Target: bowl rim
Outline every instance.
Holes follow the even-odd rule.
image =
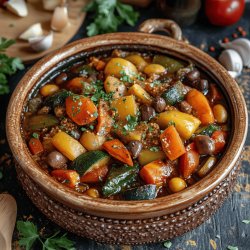
[[[162,35],[149,34],[134,32],[124,32],[100,35],[89,38],[81,39],[69,44],[41,59],[26,73],[18,84],[11,97],[8,107],[6,119],[6,132],[9,145],[16,161],[29,176],[45,191],[53,198],[62,203],[72,208],[95,215],[112,218],[127,218],[131,219],[148,218],[176,212],[193,204],[207,195],[227,177],[233,168],[241,154],[247,134],[248,115],[244,98],[237,83],[219,63],[207,54],[195,47]],[[65,59],[85,51],[100,50],[104,47],[117,46],[126,46],[124,45],[142,46],[146,46],[153,50],[164,50],[168,54],[188,59],[209,72],[226,91],[230,102],[232,125],[231,141],[223,157],[217,165],[215,169],[200,181],[181,192],[173,194],[152,200],[134,201],[122,201],[94,198],[80,194],[64,186],[51,178],[33,159],[23,139],[21,132],[21,116],[25,104],[31,91],[32,91],[39,79],[45,75],[51,68],[57,65]]]

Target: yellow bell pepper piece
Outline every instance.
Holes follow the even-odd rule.
[[[52,139],[52,143],[54,147],[70,160],[72,161],[80,155],[85,152],[86,152],[86,149],[76,140],[65,132],[58,132]]]
[[[161,129],[165,129],[169,124],[169,122],[174,122],[176,129],[180,135],[184,140],[189,139],[192,135],[197,129],[201,123],[201,121],[195,117],[189,114],[184,113],[176,110],[173,110],[169,111],[163,112],[158,115],[156,119],[156,123],[160,126]]]
[[[140,153],[138,158],[139,164],[143,166],[147,164],[156,160],[164,160],[166,158],[166,154],[162,151],[152,151],[148,149],[143,149]]]
[[[115,109],[116,114],[117,112],[118,118],[118,119],[123,120],[125,121],[127,116],[129,115],[134,116],[136,116],[137,112],[137,105],[135,99],[136,98],[132,95],[123,97],[113,100],[111,104],[111,108]]]
[[[144,104],[146,104],[151,105],[151,104],[153,100],[149,94],[139,85],[138,84],[134,84],[134,85],[130,87],[128,92],[130,93],[128,94],[132,94],[135,95],[138,99],[138,101]]]

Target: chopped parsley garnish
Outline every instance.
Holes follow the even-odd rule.
[[[94,125],[90,125],[89,128],[92,130],[94,130]]]
[[[154,81],[149,84],[151,86],[149,87],[154,87],[160,85],[161,83],[161,81],[157,80]]]
[[[121,70],[120,73],[121,75],[120,80],[124,82],[132,83],[133,82],[129,75],[126,75],[128,74],[124,71],[126,70]]]
[[[128,115],[127,117],[126,115],[126,119],[127,123],[124,125],[123,129],[123,133],[130,132],[128,131],[133,131],[138,124],[138,118],[139,117],[135,116]]]
[[[85,131],[88,129],[84,127],[81,127],[80,130],[84,132]]]
[[[39,138],[39,134],[38,134],[34,132],[32,135],[32,137],[38,139]]]
[[[170,249],[172,245],[173,244],[169,241],[167,241],[163,243],[163,246],[168,249]]]
[[[167,125],[167,127],[171,126],[175,126],[175,122],[173,121],[169,121]]]
[[[159,147],[153,146],[155,147],[151,147],[149,150],[153,152],[158,152],[159,151]]]
[[[153,132],[154,130],[154,128],[153,127],[149,125],[148,128],[149,132]]]

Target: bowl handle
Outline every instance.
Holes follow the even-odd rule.
[[[182,33],[181,29],[177,23],[171,20],[167,19],[149,19],[145,21],[139,26],[138,31],[146,33],[152,33],[158,31],[162,31],[167,32],[170,36],[171,37],[177,40],[183,40]]]

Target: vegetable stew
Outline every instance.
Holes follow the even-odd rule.
[[[41,87],[38,93],[28,101],[27,108],[23,115],[23,134],[33,158],[51,177],[69,188],[89,196],[121,200],[140,200],[153,199],[181,191],[198,181],[205,176],[213,169],[223,153],[227,143],[230,129],[229,122],[229,114],[225,99],[220,91],[212,81],[192,63],[187,63],[165,55],[161,55],[114,50],[108,55],[90,57],[83,62],[75,64],[58,75]]]

